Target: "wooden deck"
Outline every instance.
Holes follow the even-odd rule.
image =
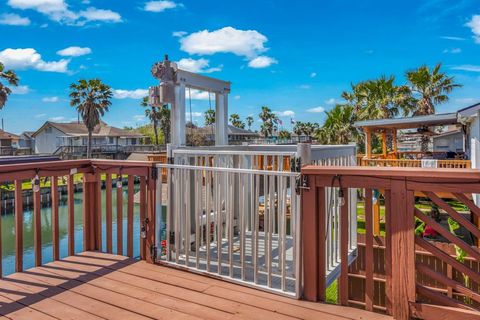
[[[241,319],[392,319],[390,317],[351,308],[296,300],[232,284],[219,280],[127,258],[122,256],[93,252],[87,252],[9,276],[0,281],[0,319],[78,319],[82,320],[95,319]]]

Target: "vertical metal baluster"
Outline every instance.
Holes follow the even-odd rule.
[[[166,256],[167,261],[171,262],[171,245],[170,241],[171,227],[172,219],[171,215],[173,211],[171,206],[172,204],[171,200],[172,198],[172,191],[171,189],[172,185],[172,181],[171,168],[167,168],[167,199],[166,203],[167,207],[166,214],[166,250],[167,258]]]
[[[191,169],[185,169],[184,171],[185,175],[186,187],[184,190],[186,190],[185,203],[185,224],[184,222],[185,228],[185,264],[187,267],[189,266],[190,256],[191,240],[190,242],[191,236],[191,195],[191,187],[192,183],[191,178]]]
[[[274,192],[275,180],[275,176],[270,174],[269,179],[269,199],[268,222],[268,230],[267,237],[268,241],[267,246],[268,255],[267,264],[268,262],[267,269],[268,275],[267,279],[267,283],[268,287],[272,287],[272,274],[273,256],[272,239],[274,231],[275,211],[275,196]]]
[[[228,239],[229,243],[228,247],[229,253],[229,276],[233,279],[234,263],[233,259],[234,239],[234,203],[233,199],[235,195],[234,196],[235,173],[229,173],[228,176],[229,183],[228,184],[228,213],[227,211],[228,217]]]
[[[206,193],[205,191],[206,203],[206,224],[205,228],[206,236],[206,254],[207,262],[206,269],[208,273],[210,270],[210,247],[211,235],[210,231],[211,225],[210,221],[211,209],[211,202],[212,198],[211,189],[211,180],[212,176],[211,171],[207,170],[205,170],[206,182],[205,180]]]
[[[222,198],[221,200],[222,189],[225,188],[225,184],[221,182],[223,182],[223,177],[222,172],[218,172],[217,179],[219,175],[219,181],[214,185],[217,189],[216,207],[217,217],[217,256],[218,274],[222,274],[222,252],[223,254],[222,245],[222,240],[223,236],[222,233],[223,229],[222,216],[223,212],[222,211]]]
[[[174,210],[174,228],[175,250],[175,261],[178,265],[179,261],[180,241],[180,227],[179,229],[180,219],[179,219],[181,212],[181,202],[180,185],[181,181],[180,176],[180,169],[174,169],[175,183],[175,193],[174,197],[175,201]]]
[[[301,288],[302,271],[301,266],[302,257],[301,244],[301,234],[300,232],[301,228],[300,203],[300,196],[293,192],[292,195],[292,200],[293,202],[292,207],[294,208],[292,211],[291,218],[294,222],[294,228],[292,232],[293,236],[293,261],[295,268],[295,294],[297,298],[299,297]],[[295,183],[295,179],[296,178],[292,177],[292,183]]]
[[[259,223],[259,198],[260,190],[259,192],[260,182],[260,176],[258,173],[255,177],[255,183],[254,190],[255,188],[254,196],[255,194],[254,203],[254,212],[253,210],[254,218],[254,223],[253,236],[254,240],[252,245],[254,253],[253,254],[254,277],[254,283],[258,285],[258,251]]]
[[[240,255],[241,273],[241,277],[242,281],[245,281],[245,236],[246,230],[245,226],[246,216],[245,217],[246,212],[245,207],[246,209],[246,202],[245,204],[246,199],[245,194],[245,175],[240,173],[238,179],[240,186],[239,185],[240,197],[240,206],[239,211],[240,225],[239,229],[240,239]]]
[[[281,209],[279,213],[279,233],[278,237],[279,241],[279,246],[278,244],[279,250],[280,260],[279,266],[281,269],[281,287],[282,291],[285,291],[286,285],[286,248],[285,244],[286,240],[286,204],[287,198],[286,181],[285,177],[280,176],[279,179],[280,180],[279,185],[279,190],[278,194],[282,196],[279,199],[279,204]]]

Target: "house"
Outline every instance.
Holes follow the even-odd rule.
[[[235,127],[232,125],[227,125],[227,132],[229,145],[241,144],[251,142],[260,137],[259,133],[248,130]],[[202,127],[187,127],[187,136],[191,135],[195,135],[199,137],[203,140],[201,144],[207,145],[211,145],[215,144],[215,124]]]
[[[17,145],[19,140],[19,136],[12,133],[7,132],[3,130],[0,130],[0,156],[10,156],[15,154],[15,148]]]
[[[33,136],[34,132],[35,131],[25,131],[20,134],[17,147],[17,154],[29,155],[34,153],[35,151],[35,140]]]
[[[35,140],[34,148],[36,154],[53,154],[58,155],[65,159],[85,158],[88,141],[88,131],[85,125],[79,122],[61,123],[47,121],[32,135]],[[92,155],[97,158],[126,158],[130,152],[137,151],[136,145],[143,149],[141,144],[143,136],[135,131],[127,130],[107,125],[104,121],[94,128],[92,138]]]

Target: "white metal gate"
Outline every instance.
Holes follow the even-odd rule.
[[[158,257],[161,262],[199,272],[213,274],[224,279],[296,297],[300,295],[301,278],[300,273],[300,200],[295,191],[296,179],[299,174],[291,172],[182,165],[159,164],[158,167],[167,170],[167,183],[163,185],[160,178],[157,200],[161,205],[157,220]]]

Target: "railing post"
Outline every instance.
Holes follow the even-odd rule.
[[[155,246],[155,230],[156,214],[155,210],[156,206],[156,179],[158,179],[158,173],[157,169],[154,164],[148,169],[147,186],[147,214],[148,222],[146,225],[146,238],[144,242],[143,242],[146,247],[146,261],[149,263],[155,263],[156,261],[157,248]]]
[[[302,251],[303,283],[303,298],[309,301],[325,301],[325,275],[326,271],[325,262],[325,204],[325,187],[316,188],[315,183],[315,176],[309,175],[308,178],[310,186],[308,189],[303,189],[301,197],[302,213],[301,232],[303,253]]]
[[[407,190],[406,184],[406,180],[391,180],[391,214],[389,218],[390,224],[390,242],[392,255],[391,256],[391,279],[386,279],[391,281],[392,295],[392,312],[394,319],[401,320],[405,320],[410,318],[410,303],[415,302],[415,260],[414,227],[414,196],[413,191]]]
[[[97,250],[101,250],[101,209],[100,192],[99,175],[94,173],[85,173],[83,183],[83,196],[84,194],[83,203],[83,235],[84,237],[83,242],[84,251]]]

